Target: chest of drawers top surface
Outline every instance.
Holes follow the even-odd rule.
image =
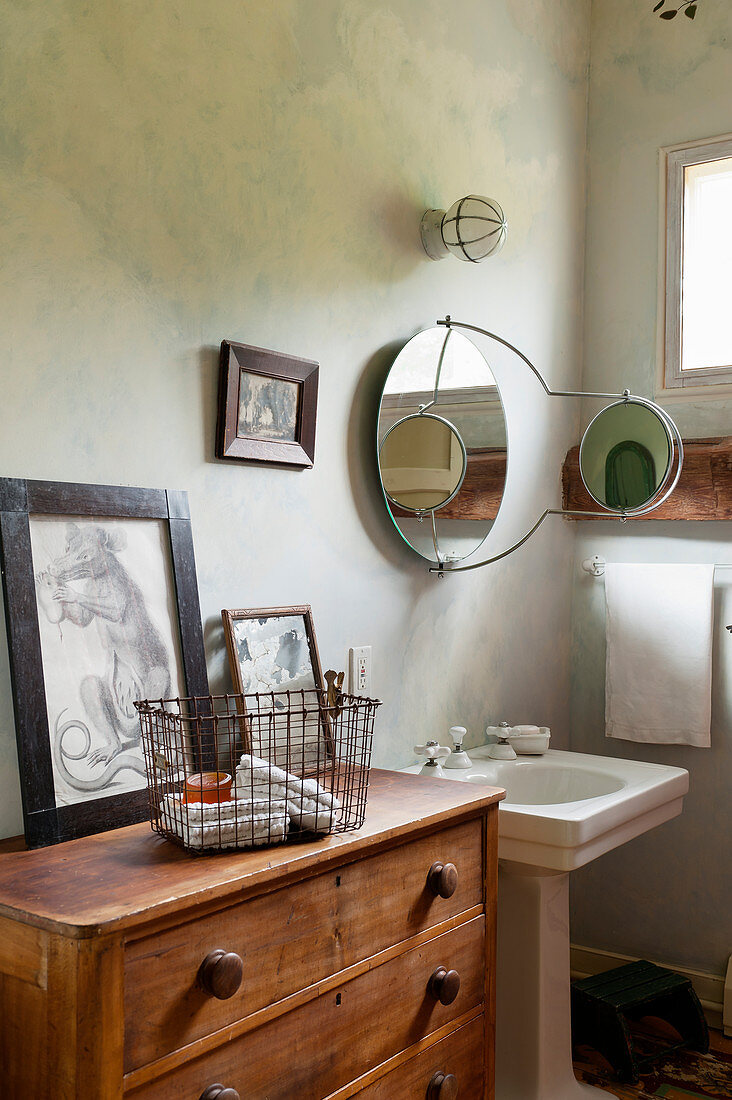
[[[390,842],[399,843],[418,833],[479,815],[504,796],[498,789],[372,769],[366,818],[363,828],[316,841],[208,857],[193,856],[153,833],[145,823],[33,851],[20,851],[0,855],[0,914],[65,936],[84,937],[125,930],[181,911],[188,901],[192,907],[253,894],[347,862]]]

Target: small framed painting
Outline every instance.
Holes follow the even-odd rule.
[[[148,814],[147,784],[135,700],[209,694],[187,496],[183,492],[121,487],[67,484],[2,478],[0,482],[0,542],[26,841],[33,848],[144,820]]]
[[[314,463],[319,366],[316,362],[230,341],[223,341],[221,347],[218,421],[216,451],[219,458],[303,468],[310,468]]]
[[[256,693],[273,693],[271,722],[261,722],[266,709],[260,705],[249,722],[244,723],[243,742],[252,751],[289,770],[304,773],[309,765],[324,757],[323,738],[329,735],[320,722],[319,702],[323,697],[324,680],[314,630],[310,605],[221,612],[235,691],[243,696]],[[306,694],[293,696],[288,713],[287,696],[277,695],[288,691]],[[242,698],[241,710],[246,715],[246,698]]]

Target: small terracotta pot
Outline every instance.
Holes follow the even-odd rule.
[[[226,773],[216,772],[206,772],[193,775],[187,778],[185,784],[184,803],[199,803],[214,804],[231,800],[232,776]]]

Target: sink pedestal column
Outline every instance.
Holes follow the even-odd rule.
[[[496,1100],[587,1100],[591,1097],[608,1097],[606,1092],[576,1081],[572,1066],[570,1006],[569,873],[541,873],[537,868],[501,862],[499,866],[496,1039]]]

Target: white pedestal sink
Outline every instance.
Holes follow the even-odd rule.
[[[689,773],[679,768],[553,750],[536,757],[521,756],[515,761],[492,761],[484,748],[468,750],[474,766],[462,771],[445,770],[445,779],[504,787],[507,793],[499,808],[499,886],[496,1048],[496,1100],[578,1100],[607,1093],[576,1081],[571,1059],[568,872],[681,813]],[[421,763],[404,770],[419,773]]]

